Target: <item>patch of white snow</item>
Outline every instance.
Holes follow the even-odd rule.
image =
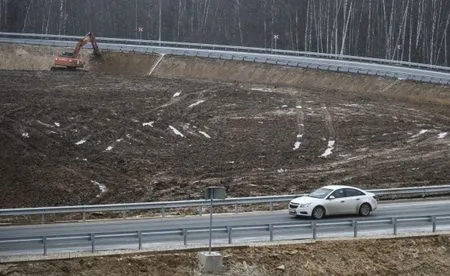
[[[200,131],[198,132],[207,138],[211,138],[211,136],[210,136],[206,133],[202,131]]]
[[[302,142],[296,141],[298,142],[295,142],[293,149],[294,150],[296,150],[300,147],[301,143]]]
[[[148,126],[153,127],[154,121],[149,121],[151,122],[146,122],[142,123],[142,126]]]
[[[29,138],[29,133],[25,132],[23,134],[22,132],[22,137]]]
[[[412,136],[412,138],[415,138],[429,131],[425,129],[422,129],[419,133]]]
[[[200,100],[188,106],[190,108],[191,108],[204,102],[206,100]]]
[[[75,143],[76,145],[80,145],[85,143],[86,141],[86,139],[83,139]]]
[[[185,137],[183,134],[174,127],[170,125],[169,124],[169,128],[177,135],[183,137]]]
[[[111,151],[113,148],[113,146],[109,146],[104,150],[107,151]]]
[[[176,92],[172,97],[174,98],[177,97],[181,94],[181,91]]]
[[[335,141],[333,140],[329,140],[328,142],[327,149],[325,151],[320,157],[325,157],[331,154],[333,149],[334,149],[334,147]]]
[[[438,136],[439,139],[442,139],[447,136],[448,132],[441,132],[443,133],[439,133]]]
[[[97,198],[101,197],[100,196],[108,191],[107,187],[104,185],[99,183],[99,182],[92,180],[91,179],[91,183],[96,185],[100,189],[100,193],[96,195]]]
[[[56,127],[60,127],[60,123],[56,122],[54,122],[54,123]]]

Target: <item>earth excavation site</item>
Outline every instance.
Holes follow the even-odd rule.
[[[84,71],[49,71],[57,50],[50,48],[0,44],[0,176],[0,208],[8,208],[197,199],[202,198],[204,186],[225,185],[229,197],[304,193],[325,184],[348,184],[368,189],[380,188],[448,184],[450,171],[450,87],[370,76],[335,73],[244,62],[170,56],[145,55],[104,52],[102,61],[89,62],[89,51],[83,52],[87,65]],[[225,261],[229,268],[228,275],[294,275],[301,271],[315,275],[347,274],[414,275],[450,273],[449,236],[372,241],[351,241],[342,246],[332,242],[320,242],[309,244],[225,252]],[[121,257],[106,257],[26,264],[7,264],[0,266],[0,275],[44,274],[57,275],[62,272],[79,274],[100,275],[107,269],[114,275],[196,275],[195,252]],[[415,260],[399,264],[397,260]],[[374,246],[382,251],[373,253]]]
[[[173,200],[202,198],[204,186],[224,185],[229,197],[304,193],[325,184],[348,184],[368,188],[378,188],[447,184],[450,171],[450,87],[418,83],[394,79],[278,67],[270,65],[170,56],[137,55],[105,52],[101,61],[89,64],[89,50],[85,50],[87,62],[86,72],[49,71],[55,53],[54,49],[3,44],[0,49],[1,147],[0,208]]]

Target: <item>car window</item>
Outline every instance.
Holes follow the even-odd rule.
[[[345,192],[346,192],[347,197],[358,196],[365,195],[364,193],[358,190],[350,188],[347,188]]]
[[[345,197],[345,194],[344,189],[339,189],[335,191],[330,195],[332,195],[336,198],[340,198]]]
[[[311,197],[323,199],[324,198],[333,190],[325,188],[324,188],[320,188],[314,191],[310,194],[308,195]]]

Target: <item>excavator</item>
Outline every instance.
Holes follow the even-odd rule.
[[[75,47],[73,52],[65,52],[55,58],[54,64],[51,68],[52,71],[59,70],[76,70],[84,67],[84,62],[81,60],[80,53],[81,50],[84,45],[90,42],[92,46],[93,50],[93,54],[94,58],[99,58],[101,55],[99,50],[97,44],[94,34],[95,33],[89,32],[82,38],[78,41]]]

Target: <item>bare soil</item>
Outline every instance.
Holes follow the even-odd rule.
[[[103,53],[103,60],[91,62],[86,48],[82,54],[88,65],[83,72],[49,72],[56,50],[48,48],[2,44],[0,48],[0,159],[0,207],[48,206],[186,199],[202,198],[204,186],[224,185],[230,197],[301,193],[325,184],[350,184],[366,188],[412,186],[448,183],[450,172],[450,87],[366,76],[279,67],[270,65],[191,58],[113,53]]]
[[[226,270],[222,275],[245,275],[264,276],[287,275],[448,275],[450,271],[450,235],[408,238],[363,240],[318,241],[314,243],[233,248],[220,250],[224,257],[224,263]],[[0,264],[0,275],[106,275],[172,275],[208,275],[200,272],[198,264],[198,252],[194,251],[184,252],[177,252],[137,254],[70,259],[66,260],[41,261],[21,263]]]

